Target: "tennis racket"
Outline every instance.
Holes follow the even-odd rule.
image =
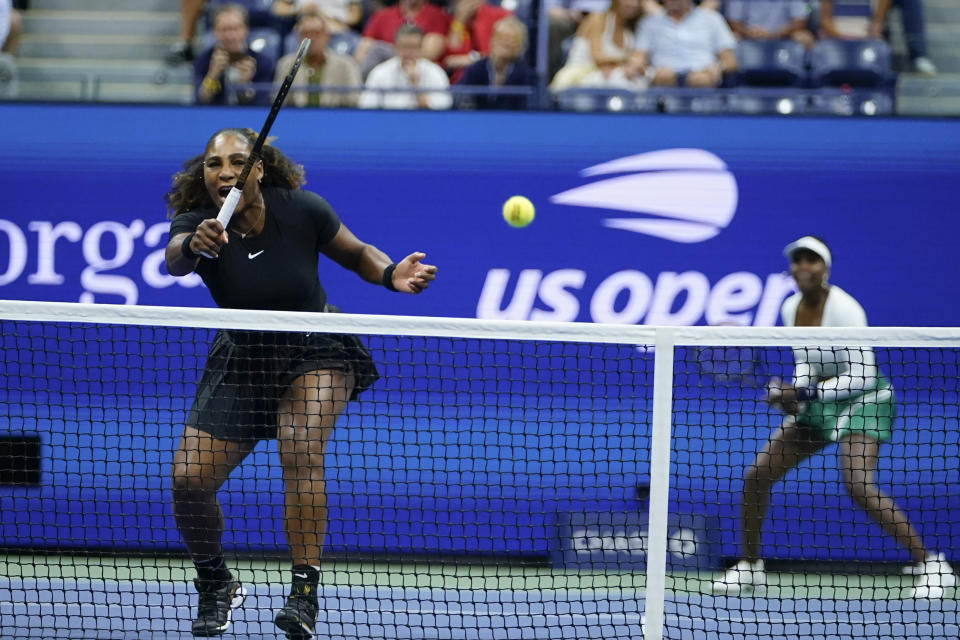
[[[766,402],[776,409],[782,409],[779,399],[781,386],[784,380],[789,380],[792,365],[784,360],[782,352],[778,349],[728,345],[701,347],[693,350],[693,367],[701,375],[722,386],[743,389],[751,388],[762,392]]]
[[[310,39],[304,39],[300,45],[294,62],[290,70],[280,87],[252,149],[236,182],[223,203],[217,216],[217,220],[226,229],[240,200],[246,180],[255,163],[260,160],[263,146],[270,130],[283,104],[295,77],[301,65],[306,52],[310,44]],[[214,256],[204,254],[208,259]]]
[[[762,349],[744,346],[731,346],[712,346],[700,347],[693,350],[693,364],[699,373],[724,386],[757,387],[766,385],[771,376],[771,368],[767,351]]]

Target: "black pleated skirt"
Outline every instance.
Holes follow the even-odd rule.
[[[222,440],[272,439],[276,437],[279,401],[297,377],[314,370],[338,370],[354,376],[354,386],[350,399],[353,400],[380,377],[368,349],[357,336],[321,333],[302,333],[230,330],[218,332],[211,347],[186,423]]]

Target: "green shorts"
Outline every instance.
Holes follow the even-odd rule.
[[[797,422],[808,427],[827,441],[837,441],[845,435],[851,433],[860,433],[868,435],[881,442],[887,442],[892,436],[892,424],[895,413],[895,400],[892,386],[887,379],[881,377],[870,391],[836,402],[826,402],[812,401],[803,412],[797,416]]]

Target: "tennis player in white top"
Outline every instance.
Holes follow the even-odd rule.
[[[891,438],[895,396],[890,382],[879,372],[872,348],[794,348],[795,369],[792,383],[774,378],[768,383],[766,402],[784,412],[783,422],[747,469],[744,480],[741,512],[742,558],[713,584],[713,592],[734,595],[763,592],[766,584],[763,560],[759,557],[760,533],[773,485],[803,461],[833,443],[839,444],[839,459],[844,488],[856,504],[903,547],[915,561],[916,585],[909,591],[912,598],[943,598],[945,589],[956,585],[955,573],[942,556],[929,552],[904,511],[874,483],[880,445]],[[803,236],[783,249],[799,292],[785,300],[780,311],[784,326],[868,326],[863,306],[841,288],[827,283],[833,256],[824,242],[813,236]]]

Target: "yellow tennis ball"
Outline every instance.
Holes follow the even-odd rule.
[[[524,227],[532,222],[535,216],[535,209],[533,204],[528,198],[519,195],[515,195],[506,200],[503,206],[503,217],[507,223],[514,227],[519,228]]]

